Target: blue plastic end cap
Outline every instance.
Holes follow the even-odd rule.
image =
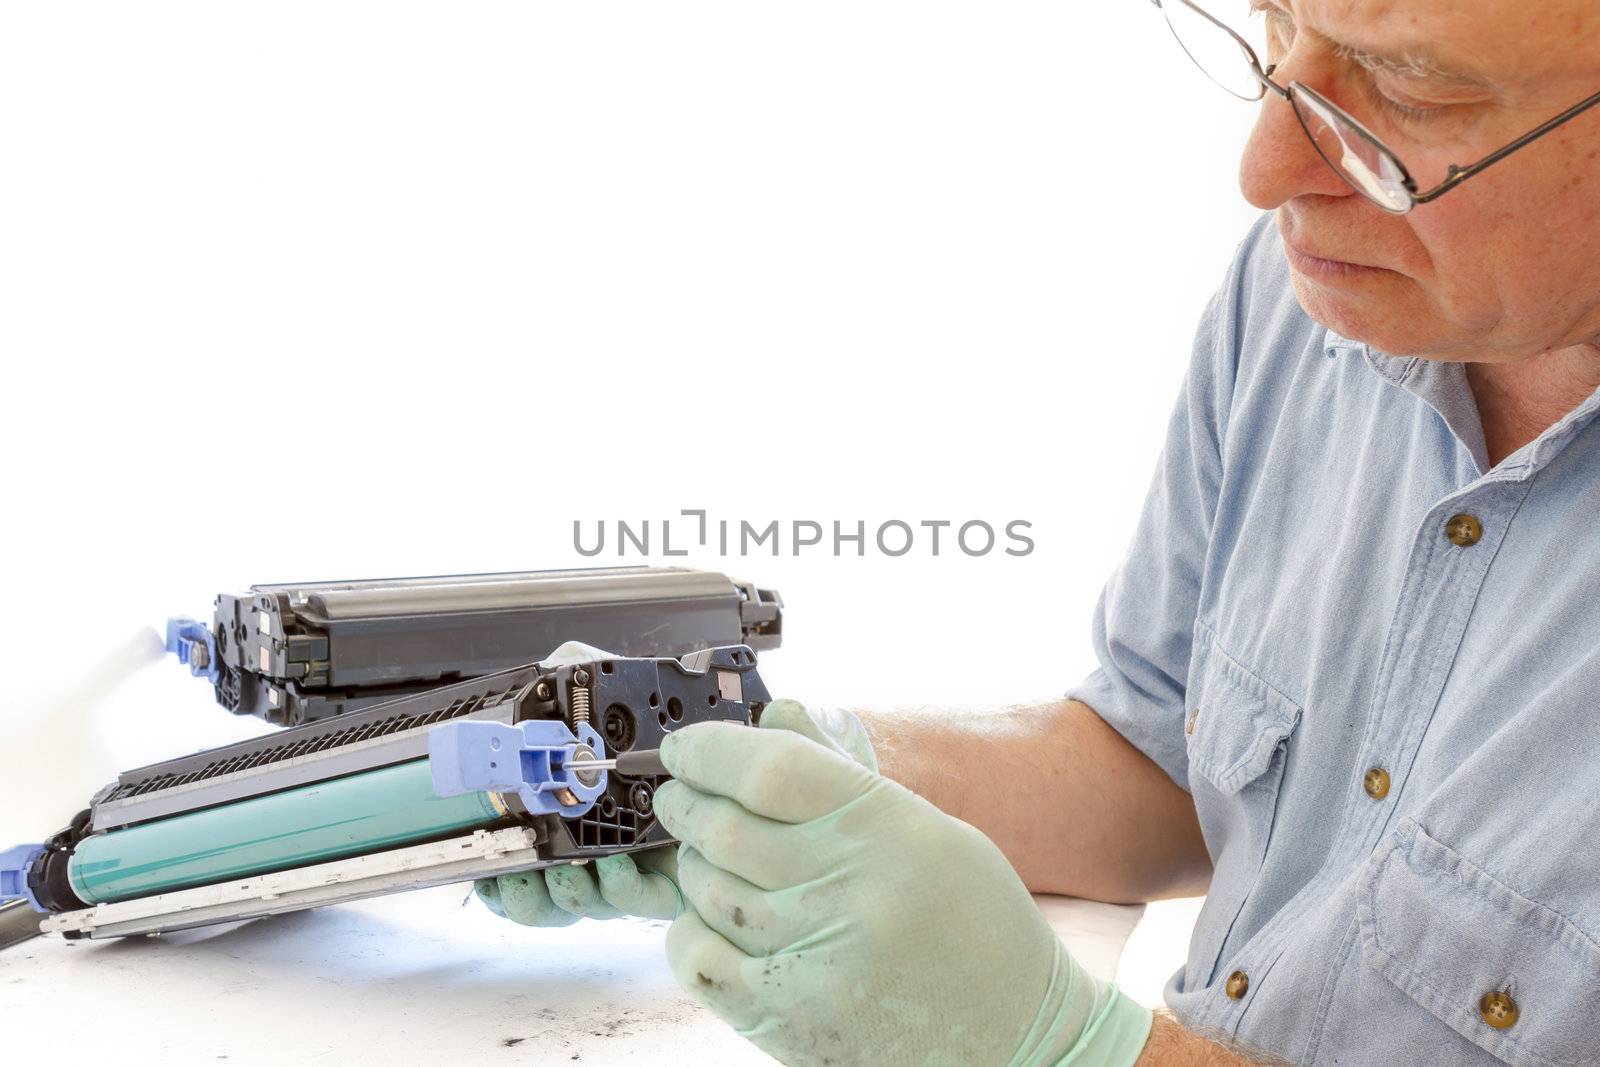
[[[25,900],[37,911],[43,913],[48,910],[40,906],[27,886],[27,878],[33,864],[45,850],[44,845],[21,845],[0,853],[0,903],[7,903],[18,900]]]
[[[561,720],[532,720],[514,724],[480,721],[444,723],[429,730],[429,759],[435,793],[444,797],[476,792],[516,793],[530,814],[557,814],[571,819],[588,813],[607,786],[606,772],[597,772],[595,784],[586,786],[563,768],[579,745],[587,746],[600,758],[605,758],[604,744],[597,732],[587,723],[578,724],[576,734]]]
[[[193,676],[206,678],[214,683],[220,675],[215,637],[209,626],[195,619],[184,617],[174,617],[167,620],[165,644],[166,651],[175,655],[183,663],[188,666]]]

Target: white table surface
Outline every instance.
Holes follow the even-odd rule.
[[[53,1063],[203,1063],[239,1065],[299,1063],[640,1063],[757,1064],[773,1062],[678,990],[666,965],[661,945],[667,923],[641,920],[586,921],[561,929],[528,929],[495,917],[468,895],[466,886],[450,886],[237,924],[147,938],[69,942],[51,935],[0,953],[0,1029],[10,1059],[29,1049]],[[1110,975],[1142,908],[1042,897],[1040,906],[1076,957],[1097,974]]]

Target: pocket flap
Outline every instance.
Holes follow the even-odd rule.
[[[1198,659],[1189,689],[1189,712],[1186,726],[1189,767],[1225,795],[1235,794],[1266,771],[1279,745],[1295,730],[1302,710],[1298,705],[1211,642],[1196,648]]]
[[[1368,964],[1447,1025],[1488,1052],[1513,1064],[1554,1065],[1592,1064],[1600,1044],[1600,944],[1558,912],[1518,893],[1427,834],[1412,818],[1400,821],[1388,849],[1375,855],[1358,891],[1357,908],[1364,954]],[[1490,1027],[1479,1010],[1482,997],[1493,992],[1508,992],[1518,1012],[1506,1028]]]

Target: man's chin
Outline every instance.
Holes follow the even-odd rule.
[[[1308,317],[1341,336],[1366,343],[1376,351],[1396,355],[1418,354],[1427,349],[1427,342],[1415,328],[1415,317],[1382,298],[1382,294],[1332,290],[1291,271],[1291,279],[1297,299]],[[1408,316],[1414,325],[1405,326]]]

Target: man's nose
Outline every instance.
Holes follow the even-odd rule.
[[[1356,194],[1320,156],[1298,120],[1290,102],[1269,89],[1261,103],[1257,119],[1243,153],[1240,166],[1240,186],[1245,199],[1258,209],[1273,210],[1293,198],[1304,195],[1347,196]],[[1281,85],[1287,85],[1287,78],[1275,75],[1274,80]]]

